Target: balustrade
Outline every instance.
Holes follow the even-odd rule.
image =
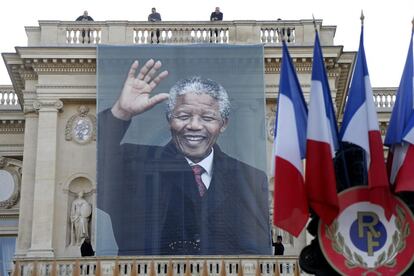
[[[173,257],[172,259],[167,257],[141,257],[137,258],[129,257],[121,257],[114,259],[103,258],[61,259],[57,260],[49,259],[19,259],[15,262],[14,273],[15,276],[44,275],[61,276],[84,275],[101,275],[128,276],[132,275],[141,276],[174,276],[179,275],[230,276],[242,275],[249,276],[297,275],[299,274],[306,275],[302,272],[297,274],[298,265],[298,261],[296,257],[247,257],[243,258],[225,257],[192,257]]]
[[[267,44],[281,43],[282,42],[282,38],[286,38],[287,43],[295,43],[296,41],[295,27],[280,27],[282,28],[277,27],[269,26],[271,27],[262,27],[260,33],[261,42]]]
[[[6,86],[2,86],[4,87],[0,87],[0,110],[20,110],[20,104],[17,95],[14,91],[12,87]]]
[[[309,46],[313,45],[313,30],[313,20],[285,21],[281,20],[271,21],[242,21],[223,21],[219,22],[199,21],[164,21],[160,22],[118,21],[75,22],[71,21],[39,21],[39,27],[26,27],[26,32],[28,36],[28,46],[84,45],[84,46],[100,44],[149,44],[153,43],[168,44],[211,43],[228,44],[263,43],[269,45],[281,43],[281,38],[285,37],[287,42],[292,44]],[[335,31],[335,26],[322,26],[322,21],[317,19],[321,40],[326,46],[333,45],[333,39]]]
[[[66,40],[67,44],[99,44],[101,40],[101,32],[102,32],[100,28],[87,27],[83,26],[84,27],[67,27],[66,32]]]
[[[396,92],[394,89],[382,88],[375,88],[377,89],[373,89],[373,92],[374,102],[379,112],[391,112],[396,100]]]
[[[138,44],[149,44],[158,43],[162,44],[195,43],[216,43],[227,44],[229,41],[229,32],[228,28],[219,27],[215,28],[203,27],[193,27],[189,27],[165,28],[149,27],[135,27],[133,30],[133,43]]]

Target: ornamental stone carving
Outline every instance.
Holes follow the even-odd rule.
[[[7,158],[0,156],[0,208],[7,209],[11,208],[16,205],[18,201],[20,196],[20,192],[21,176],[22,165],[21,161]]]
[[[63,102],[60,100],[41,100],[39,101],[34,101],[33,103],[33,107],[35,110],[40,111],[41,109],[50,108],[58,110],[61,110],[63,107]]]
[[[96,116],[89,114],[89,109],[86,105],[82,105],[78,107],[78,113],[72,116],[68,121],[66,125],[65,132],[65,139],[68,141],[73,140],[79,144],[86,144],[92,141],[96,141]]]
[[[78,194],[76,199],[72,202],[71,209],[70,217],[71,225],[71,245],[81,245],[85,238],[90,238],[89,229],[89,223],[90,217],[92,213],[92,209],[91,204],[84,199],[84,194],[82,190]]]
[[[276,106],[272,106],[270,109],[270,112],[266,114],[266,127],[267,137],[269,141],[269,142],[273,143],[275,132],[275,122]]]

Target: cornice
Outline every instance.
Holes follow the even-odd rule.
[[[308,46],[303,46],[289,45],[289,52],[292,59],[299,58],[312,58],[313,54],[313,44]],[[324,58],[331,58],[338,59],[343,53],[343,46],[337,46],[323,46],[322,49]],[[265,58],[282,58],[282,45],[265,45],[264,50],[264,54]]]
[[[91,73],[96,74],[96,63],[95,59],[71,58],[72,59],[60,58],[54,58],[52,59],[44,58],[42,59],[34,59],[26,60],[26,62],[30,63],[33,69],[37,73],[60,73],[58,74],[65,73]]]
[[[309,58],[292,58],[295,67],[297,72],[308,73],[310,73],[312,69],[312,58],[308,57]],[[265,57],[265,73],[270,74],[280,74],[281,58],[271,58]],[[329,77],[336,77],[338,76],[338,72],[337,70],[333,70],[336,66],[336,62],[334,58],[325,58],[324,61],[327,67]]]
[[[27,67],[22,67],[18,69],[17,70],[17,71],[19,75],[21,80],[37,80],[38,78],[37,74],[31,69],[33,68]]]
[[[96,89],[96,85],[37,85],[36,88],[39,89],[75,89]]]
[[[33,68],[35,72],[39,74],[46,73],[52,74],[55,73],[88,73],[95,74],[96,72],[96,68],[95,64],[43,64],[39,64],[37,65],[33,65]]]
[[[96,46],[91,47],[79,46],[81,47],[72,46],[70,47],[16,47],[16,51],[20,58],[25,59],[96,59]]]
[[[24,89],[24,83],[19,71],[20,67],[21,66],[16,65],[12,64],[14,65],[7,64],[7,66],[13,85],[15,92],[18,96],[20,103],[21,103],[25,102],[23,100],[22,92]]]
[[[16,47],[16,53],[2,53],[7,69],[11,78],[15,92],[18,96],[20,103],[24,104],[23,94],[22,94],[26,87],[26,80],[38,80],[38,74],[77,74],[81,73],[86,74],[96,74],[96,47]]]
[[[42,59],[24,59],[23,62],[25,64],[17,65],[12,65],[12,70],[16,72],[16,74],[20,80],[35,80],[38,78],[38,74],[46,73],[50,74],[59,73],[57,74],[68,73],[81,73],[96,74],[96,64],[95,59],[71,58],[72,59],[60,58],[44,58]]]

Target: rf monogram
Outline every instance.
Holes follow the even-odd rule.
[[[359,238],[363,238],[366,237],[367,245],[367,252],[368,256],[373,256],[373,248],[377,246],[379,246],[379,242],[373,240],[378,238],[382,235],[381,234],[378,230],[377,232],[374,227],[378,224],[379,220],[379,219],[376,213],[372,212],[359,212],[357,213],[358,219],[358,234]]]

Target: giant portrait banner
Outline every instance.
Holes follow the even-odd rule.
[[[183,45],[177,46],[158,45],[154,46],[99,46],[97,56],[97,109],[98,125],[97,148],[97,212],[96,247],[97,255],[217,255],[270,254],[270,236],[268,190],[266,171],[265,115],[263,45]]]

